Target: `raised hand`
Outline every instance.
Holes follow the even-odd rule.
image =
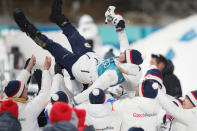
[[[30,72],[36,63],[36,58],[33,54],[30,59],[26,68],[26,70]]]
[[[51,59],[52,61],[51,57],[46,56],[44,66],[44,70],[49,70],[49,69],[51,66]]]

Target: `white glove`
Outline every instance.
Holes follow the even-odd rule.
[[[105,13],[105,17],[106,17],[105,21],[106,25],[109,21],[110,22],[117,27],[118,26],[122,26],[120,27],[125,28],[125,24],[123,19],[122,16],[119,15],[114,13],[115,7],[113,6],[109,6],[106,12]],[[120,22],[121,21],[123,22]],[[118,25],[119,24],[121,25]]]

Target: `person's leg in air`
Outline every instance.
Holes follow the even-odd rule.
[[[73,26],[62,12],[62,0],[53,0],[52,6],[51,8],[51,12],[49,17],[50,21],[56,24],[62,29],[63,33],[67,38],[71,46],[73,53],[77,54],[82,56],[83,55],[88,52],[93,52],[92,48],[91,47],[88,42],[87,42],[83,36],[81,36],[74,26]]]
[[[60,44],[56,43],[50,39],[48,38],[36,29],[35,26],[28,21],[23,12],[21,9],[16,9],[13,14],[14,18],[15,21],[21,30],[22,31],[24,32],[35,41],[35,43],[44,49],[48,50],[55,58],[57,62],[59,62],[68,72],[73,77],[71,69],[73,64],[78,60],[79,56],[75,54],[74,54],[63,47]]]

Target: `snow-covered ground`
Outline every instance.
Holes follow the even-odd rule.
[[[160,30],[152,34],[146,38],[138,41],[131,46],[131,48],[139,49],[142,53],[146,54],[147,57],[142,66],[145,71],[149,66],[151,53],[159,53],[172,58],[172,60],[175,66],[175,72],[174,72],[178,77],[180,79],[183,91],[184,94],[191,90],[197,90],[196,82],[197,66],[197,59],[196,61],[197,55],[197,25],[196,23],[197,19],[197,15],[193,15],[193,16],[187,18],[176,22],[171,24]]]

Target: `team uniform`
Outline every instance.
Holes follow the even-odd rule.
[[[111,103],[105,103],[103,104],[93,104],[81,105],[77,106],[77,108],[81,108],[86,110],[86,117],[85,124],[88,125],[93,125],[96,130],[116,131],[120,131],[122,122],[122,118],[120,114],[117,112],[112,110],[112,106]]]
[[[175,103],[172,103],[168,97],[160,90],[158,90],[158,94],[156,98],[160,105],[171,115],[178,121],[176,122],[179,122],[184,125],[185,125],[185,126],[184,130],[185,129],[189,131],[195,131],[197,127],[196,123],[197,121],[196,122],[197,112],[197,108],[195,107],[192,109],[183,109],[178,107],[173,104]]]
[[[123,116],[123,119],[121,131],[126,131],[130,128],[135,126],[143,128],[146,131],[157,131],[158,119],[158,114],[160,113],[161,109],[161,108],[157,101],[153,99],[141,97],[136,97],[132,98],[128,97],[123,99],[118,100],[113,103],[113,109],[119,113]]]
[[[37,119],[39,115],[47,104],[50,99],[50,96],[51,78],[50,74],[48,70],[44,70],[43,72],[42,79],[42,86],[38,96],[36,96],[33,100],[27,99],[29,100],[24,100],[24,98],[15,98],[15,96],[7,99],[11,99],[18,103],[17,104],[19,109],[19,115],[18,119],[20,122],[22,127],[22,131],[38,131],[40,130],[37,122]],[[20,89],[24,89],[22,88],[24,85],[25,87],[30,75],[30,74],[27,70],[23,70],[19,75],[17,78],[21,83],[21,87]],[[18,93],[16,94],[20,94],[22,93]],[[20,92],[20,91],[21,90],[17,91]]]
[[[55,57],[56,61],[62,65],[67,71],[72,79],[76,78],[75,79],[80,82],[86,84],[93,84],[92,86],[83,92],[76,96],[73,100],[75,104],[79,104],[87,100],[88,100],[88,95],[92,89],[97,88],[107,89],[110,85],[111,86],[119,84],[124,81],[123,73],[131,75],[136,75],[140,70],[139,66],[137,66],[143,62],[143,60],[140,52],[136,50],[129,50],[128,48],[129,44],[124,29],[125,25],[123,24],[122,30],[118,30],[118,34],[120,43],[121,51],[124,46],[125,56],[126,62],[124,63],[115,62],[116,58],[111,58],[107,60],[102,62],[96,55],[89,44],[87,42],[79,33],[74,26],[69,23],[64,16],[60,15],[58,21],[56,21],[56,15],[52,18],[55,19],[57,25],[62,29],[63,33],[67,38],[72,48],[72,52],[64,48],[59,44],[51,40],[44,35],[39,32],[26,18],[21,10],[17,10],[14,15],[15,20],[17,24],[18,24],[22,31],[26,32],[38,45],[47,50]],[[120,23],[124,23],[124,22],[121,16],[117,15],[118,17],[114,16],[116,24]]]

